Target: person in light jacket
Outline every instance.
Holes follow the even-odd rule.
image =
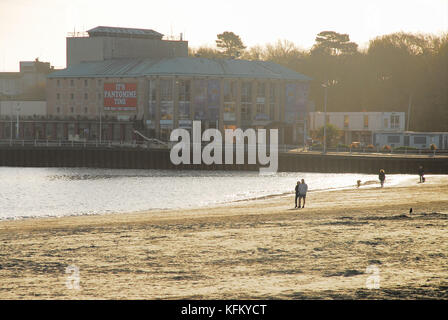
[[[306,184],[304,178],[303,180],[302,178],[301,183],[299,186],[299,204],[298,208],[301,208],[301,201],[303,198],[303,204],[302,208],[304,208],[305,207],[306,195],[308,189],[308,185]]]

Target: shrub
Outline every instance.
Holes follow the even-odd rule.
[[[350,147],[350,146],[345,144],[339,143],[338,145],[337,143],[337,148],[344,148],[349,149]]]
[[[432,151],[437,150],[437,146],[435,144],[431,144],[430,146],[430,150],[434,150]]]
[[[358,149],[359,148],[359,144],[355,143],[352,143],[352,145],[351,143],[349,147],[353,149]]]
[[[367,144],[367,149],[373,150],[374,148],[375,150],[375,146],[373,144],[369,144],[368,146]]]
[[[391,151],[391,147],[388,145],[384,145],[382,148],[383,151]]]

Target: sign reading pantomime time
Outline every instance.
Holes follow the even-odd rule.
[[[104,83],[104,110],[111,111],[134,111],[137,106],[137,83]]]

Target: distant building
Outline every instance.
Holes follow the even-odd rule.
[[[224,59],[188,58],[188,43],[184,41],[172,41],[162,40],[162,35],[152,30],[126,28],[98,27],[88,31],[89,37],[67,37],[67,68],[49,75],[47,82],[47,113],[60,119],[79,118],[88,120],[106,117],[120,121],[134,121],[142,124],[141,128],[150,137],[168,140],[172,129],[180,127],[191,130],[193,120],[202,121],[202,128],[234,129],[239,128],[279,128],[279,143],[296,144],[303,142],[303,127],[308,105],[309,82],[311,78],[271,62]],[[114,140],[119,129],[103,127],[106,132],[103,136]],[[98,129],[92,127],[90,133]]]
[[[378,132],[374,134],[373,143],[377,146],[381,146],[388,145],[395,148],[400,147],[406,146],[421,149],[428,149],[432,143],[439,149],[448,149],[448,132],[418,132],[406,131],[404,132]]]
[[[42,62],[37,59],[34,61],[20,61],[20,72],[0,72],[0,100],[13,100],[17,99],[38,100],[45,100],[46,96],[45,95],[46,76],[55,70],[48,62]]]
[[[374,144],[374,133],[383,131],[392,132],[403,132],[405,129],[405,112],[327,112],[327,122],[335,126],[342,131],[342,136],[341,141],[345,144],[350,144],[353,142],[360,142],[364,144]],[[324,112],[310,112],[309,117],[309,128],[312,133],[316,133],[320,128],[324,126]]]

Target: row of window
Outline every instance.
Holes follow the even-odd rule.
[[[390,120],[390,128],[400,128],[400,116],[398,115],[391,115]],[[365,129],[369,128],[369,119],[368,115],[364,115],[363,118],[363,126]],[[344,128],[349,128],[349,115],[344,115]],[[389,119],[385,118],[384,121],[384,128],[388,128],[388,125]],[[330,124],[330,117],[328,114],[326,117],[326,122]]]
[[[161,101],[172,101],[173,98],[174,86],[175,81],[170,79],[160,79],[160,97]],[[232,102],[236,101],[237,93],[237,81],[224,80],[223,85],[223,94],[224,102]],[[190,101],[191,97],[191,80],[177,80],[178,90],[178,101]],[[243,82],[241,88],[241,102],[252,102],[252,82]],[[278,96],[279,86],[278,84],[270,84],[269,89],[270,102],[273,104]],[[266,83],[260,82],[257,86],[257,98],[265,98],[266,94]],[[195,88],[195,96],[207,96],[207,85],[203,85]],[[157,89],[154,81],[150,81],[150,96],[152,101],[156,100]]]
[[[60,107],[56,107],[56,112],[57,114],[61,114],[61,109]],[[69,110],[72,115],[73,113],[74,115],[75,111],[74,107],[70,107]],[[84,107],[83,109],[83,113],[86,114],[88,113],[88,107]]]
[[[414,144],[419,144],[426,145],[427,141],[427,137],[417,136],[415,137],[413,137]],[[387,136],[387,142],[390,143],[400,143],[401,138],[402,137],[397,135],[395,136]]]
[[[91,79],[84,79],[84,87],[89,87],[89,85],[95,80]],[[70,87],[74,87],[75,86],[75,82],[74,79],[70,79],[69,83]],[[96,82],[98,87],[101,87],[102,85],[102,79],[97,79]],[[61,87],[61,83],[62,83],[60,79],[56,79],[57,87]]]
[[[102,99],[102,95],[103,94],[99,93],[97,95],[97,100],[101,100]],[[84,93],[84,100],[88,100],[89,96],[88,93]],[[59,93],[56,94],[56,99],[59,100],[60,100],[61,96],[61,94]],[[74,93],[70,93],[70,100],[74,100]]]

